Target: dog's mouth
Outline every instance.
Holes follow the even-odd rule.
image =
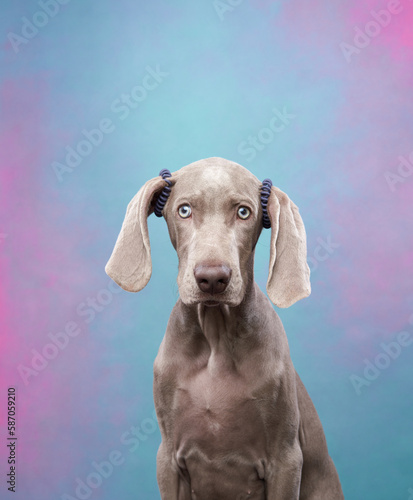
[[[223,294],[221,295],[211,295],[202,297],[198,297],[197,303],[209,308],[210,307],[225,306],[223,305],[232,307],[238,305],[238,301],[234,301],[232,297],[228,295]]]
[[[235,300],[228,296],[219,297],[211,295],[208,297],[200,297],[198,296],[188,300],[184,300],[187,298],[181,298],[183,302],[189,305],[192,304],[198,304],[210,308],[221,306],[225,306],[234,307],[240,304],[240,300]]]
[[[207,301],[203,301],[203,304],[208,307],[214,307],[219,305],[220,303],[219,301],[213,300],[205,300]]]

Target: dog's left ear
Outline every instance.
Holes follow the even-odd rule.
[[[147,218],[153,211],[153,201],[155,194],[161,191],[165,186],[165,181],[160,176],[147,181],[144,185],[134,197],[128,205],[123,224],[111,256],[105,268],[106,273],[119,285],[125,290],[132,292],[137,292],[144,288],[149,281],[152,271],[149,236],[147,222]]]
[[[272,302],[277,306],[282,308],[289,307],[297,301],[311,294],[310,272],[307,262],[306,237],[305,228],[297,207],[284,192],[273,186],[268,201],[267,209],[271,224],[271,242],[269,275],[267,283],[267,293]]]

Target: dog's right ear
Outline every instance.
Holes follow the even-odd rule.
[[[106,273],[119,285],[125,290],[132,292],[137,292],[144,288],[148,282],[151,276],[152,268],[148,230],[147,218],[153,211],[153,202],[155,195],[161,191],[165,186],[165,180],[160,177],[156,177],[148,181],[144,185],[134,197],[128,205],[124,221],[111,256],[105,268]]]
[[[275,305],[282,308],[289,307],[297,301],[311,294],[310,271],[307,262],[306,235],[305,228],[297,207],[284,192],[273,186],[268,201],[268,213],[271,224],[271,235],[269,275],[267,285],[267,292],[270,299]]]

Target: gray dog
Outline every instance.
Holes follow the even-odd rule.
[[[171,240],[179,258],[178,284],[180,297],[172,311],[154,366],[154,399],[162,437],[157,457],[157,476],[162,500],[339,500],[344,498],[335,467],[329,455],[322,426],[312,402],[291,361],[287,339],[281,322],[270,302],[254,281],[254,250],[263,226],[263,211],[271,225],[271,246],[267,294],[277,307],[288,307],[310,294],[309,269],[306,260],[306,234],[298,209],[288,196],[274,186],[269,190],[264,209],[260,201],[261,182],[241,165],[219,158],[210,158],[190,164],[173,173],[168,180],[170,194],[162,211],[167,224]],[[106,269],[107,274],[126,291],[137,292],[148,283],[152,272],[147,220],[167,182],[160,176],[147,181],[128,206],[124,222]]]

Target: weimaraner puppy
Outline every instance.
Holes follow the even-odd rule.
[[[260,201],[261,182],[243,166],[220,158],[210,158],[190,164],[173,173],[167,181],[160,176],[147,181],[129,204],[124,222],[106,270],[109,276],[125,290],[138,293],[148,282],[152,272],[147,220],[167,183],[170,192],[162,213],[166,221],[172,243],[179,257],[178,285],[180,297],[173,309],[154,366],[154,400],[162,438],[157,457],[157,477],[162,500],[338,500],[344,498],[336,470],[328,451],[322,426],[312,402],[291,361],[285,331],[269,300],[254,281],[254,250],[263,226],[263,215],[267,212],[271,226],[270,261],[267,294],[277,307],[288,307],[310,294],[309,269],[306,260],[306,234],[298,209],[285,193],[273,186],[269,191],[265,208]]]

